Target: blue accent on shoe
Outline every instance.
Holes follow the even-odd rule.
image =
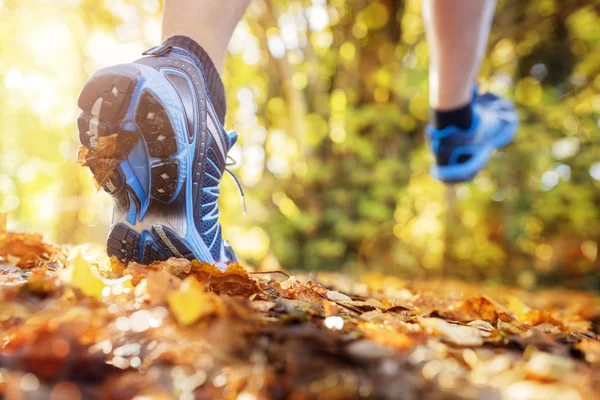
[[[426,135],[435,158],[435,165],[431,168],[430,173],[434,178],[447,183],[457,183],[471,180],[479,171],[485,167],[494,150],[506,146],[514,139],[518,126],[518,116],[512,104],[507,100],[491,93],[479,95],[476,89],[471,103],[473,108],[473,119],[471,127],[465,130],[455,126],[449,126],[439,130],[430,125],[426,129]]]
[[[132,225],[136,224],[137,214],[137,209],[135,200],[132,194],[128,192],[129,206],[128,211],[126,216],[126,220]]]
[[[149,198],[146,194],[147,191],[145,191],[139,181],[137,176],[133,171],[130,165],[129,159],[120,162],[120,166],[125,177],[126,184],[132,189],[140,204],[139,214],[137,217],[141,222],[145,216],[149,203]],[[131,224],[135,224],[136,220],[136,216],[135,214],[131,217],[128,213],[127,219]],[[129,155],[134,154],[133,150]],[[131,204],[129,213],[131,213]],[[136,207],[134,207],[134,214],[136,211],[135,212]],[[134,162],[136,157],[133,157]],[[133,221],[131,223],[130,217]]]
[[[201,185],[202,187],[200,198],[200,206],[197,210],[196,226],[214,258],[221,253],[221,229],[218,220],[220,214],[218,206],[218,200],[220,193],[219,183],[222,177],[221,170],[217,164],[217,156],[213,149],[208,149],[206,154],[203,177]]]
[[[238,139],[238,134],[236,131],[232,130],[233,131],[229,131],[227,135],[228,141],[228,149],[230,149],[234,146]]]

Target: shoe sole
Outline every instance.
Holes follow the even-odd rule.
[[[93,168],[94,161],[88,164],[98,183],[117,199],[127,196],[129,205],[127,209],[115,212],[107,241],[107,252],[109,256],[115,256],[123,262],[135,261],[147,264],[153,261],[166,259],[172,256],[213,262],[199,235],[186,228],[194,220],[187,209],[192,206],[186,202],[185,177],[189,175],[190,158],[186,132],[175,132],[174,123],[178,123],[169,114],[169,105],[164,102],[177,96],[169,92],[160,73],[146,66],[126,64],[104,69],[92,76],[85,84],[78,99],[78,105],[82,111],[77,120],[80,143],[89,150],[91,155],[110,160],[110,156],[118,161],[108,173],[100,168]],[[115,149],[112,155],[106,154],[112,145]]]
[[[490,142],[488,146],[482,148],[479,152],[466,162],[456,165],[439,166],[435,165],[431,168],[430,173],[432,177],[442,182],[450,184],[460,183],[470,181],[486,166],[493,152],[510,144],[513,140],[518,128],[518,122],[508,126]]]

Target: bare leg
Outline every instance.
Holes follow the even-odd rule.
[[[201,45],[211,58],[220,74],[222,71],[229,41],[237,24],[242,17],[248,5],[251,0],[165,0],[163,16],[163,40],[176,35],[181,35],[189,37]]]
[[[472,85],[479,70],[481,61],[486,49],[487,41],[495,7],[495,0],[423,0],[423,14],[430,55],[430,108],[443,111],[456,109],[465,105],[470,102],[472,95]]]

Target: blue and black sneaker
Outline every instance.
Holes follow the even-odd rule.
[[[484,168],[494,150],[508,145],[514,138],[518,125],[518,116],[512,104],[507,100],[491,93],[479,94],[475,88],[472,103],[473,119],[470,129],[462,129],[456,126],[449,126],[442,129],[437,129],[430,125],[426,128],[426,135],[435,158],[435,164],[431,169],[431,174],[434,178],[447,183],[456,183],[472,180],[479,171]]]
[[[218,115],[212,102],[204,70],[198,58],[184,48],[162,45],[143,53],[148,56],[132,63],[102,69],[91,77],[84,86],[78,100],[82,112],[78,118],[78,127],[84,165],[90,167],[97,183],[114,198],[113,220],[107,242],[107,254],[125,262],[134,261],[146,264],[171,257],[180,257],[214,263],[236,262],[237,258],[227,241],[222,239],[218,203],[220,181],[226,169],[227,153],[237,139],[235,132],[227,133],[223,126],[224,112]]]

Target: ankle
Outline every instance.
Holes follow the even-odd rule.
[[[446,110],[440,110],[432,109],[430,119],[435,128],[439,130],[453,125],[463,129],[468,129],[472,126],[473,114],[471,102],[470,102],[465,105],[454,109]]]

